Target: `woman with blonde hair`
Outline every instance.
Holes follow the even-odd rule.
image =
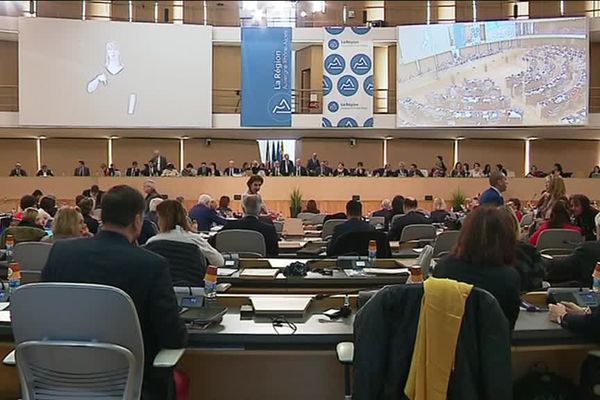
[[[566,200],[566,189],[564,181],[562,177],[554,174],[550,174],[545,178],[546,191],[538,203],[538,217],[544,220],[549,220],[552,209],[557,202],[561,200]]]
[[[80,237],[86,237],[91,236],[84,221],[84,219],[78,208],[67,206],[59,209],[52,223],[52,228],[53,236],[44,238],[43,241],[48,242],[55,242],[61,240]]]
[[[158,241],[171,241],[195,244],[206,258],[210,264],[219,267],[223,266],[224,262],[223,256],[204,239],[200,234],[193,232],[185,209],[181,203],[175,200],[165,200],[157,206],[158,221],[159,233],[148,240],[147,244]]]
[[[433,202],[433,210],[430,215],[431,215],[432,222],[437,223],[442,223],[445,221],[449,214],[446,207],[446,204],[443,198],[435,198]]]

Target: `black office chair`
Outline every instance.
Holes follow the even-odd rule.
[[[368,245],[371,240],[375,240],[377,244],[377,258],[391,258],[392,254],[387,236],[384,232],[378,231],[372,231],[368,232],[352,232],[343,234],[328,248],[328,256],[355,255],[364,256],[368,256]]]
[[[207,268],[207,262],[205,257],[200,250],[195,244],[166,240],[157,240],[149,243],[142,247],[148,250],[165,257],[169,262],[172,281],[180,286],[183,281],[192,287],[204,287],[204,278]]]

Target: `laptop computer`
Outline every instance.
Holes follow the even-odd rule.
[[[289,296],[261,296],[259,297],[250,297],[254,310],[255,315],[265,315],[278,316],[282,315],[286,316],[303,317],[312,301],[312,296]]]

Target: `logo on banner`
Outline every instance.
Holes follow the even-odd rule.
[[[374,92],[374,83],[373,76],[371,75],[366,78],[363,84],[363,87],[365,91],[369,96],[373,96]]]
[[[332,75],[337,75],[343,72],[345,68],[345,60],[341,55],[337,54],[330,54],[325,60],[324,65],[327,72]]]
[[[329,95],[333,87],[332,88],[333,85],[331,79],[327,76],[324,75],[323,78],[322,87],[323,85],[323,95],[325,96]]]
[[[335,50],[338,49],[340,44],[338,40],[336,39],[330,39],[328,42],[328,46],[331,50]]]
[[[363,125],[365,127],[373,127],[373,119],[372,117],[365,120],[365,121]]]
[[[351,28],[354,33],[358,35],[363,35],[367,34],[370,30],[372,28],[368,27],[353,27]]]
[[[372,64],[370,57],[364,54],[358,54],[353,56],[350,63],[351,69],[355,74],[359,75],[363,75],[367,73],[371,70]]]
[[[333,113],[338,111],[339,109],[339,105],[337,102],[333,101],[332,101],[328,103],[328,110]]]
[[[268,104],[268,108],[270,113],[273,120],[278,121],[283,121],[290,117],[289,116],[291,112],[291,108],[290,104],[288,100],[285,96],[286,94],[281,93],[275,95],[269,100]]]
[[[357,79],[353,76],[349,75],[345,75],[338,80],[337,86],[339,93],[347,97],[351,96],[357,93],[358,89],[358,83]]]
[[[356,120],[350,117],[344,117],[338,122],[337,127],[358,127],[358,124]]]
[[[329,27],[325,28],[328,33],[332,35],[337,35],[343,32],[345,28],[343,27]]]
[[[322,119],[322,127],[332,127],[332,124],[330,120],[324,117]]]

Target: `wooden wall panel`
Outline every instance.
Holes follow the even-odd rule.
[[[561,163],[565,172],[574,172],[576,177],[587,177],[594,166],[600,164],[600,141],[554,140],[536,140],[531,142],[531,164],[535,165],[539,168],[545,171],[551,170],[554,163]]]
[[[408,139],[397,139],[388,141],[388,162],[395,168],[401,160],[408,165],[415,162],[419,168],[431,170],[435,163],[435,156],[440,155],[443,157],[447,167],[450,168],[453,158],[453,140],[430,140]]]
[[[297,140],[296,153],[296,158],[300,158],[304,165],[313,153],[317,153],[319,160],[323,161],[327,160],[331,168],[336,168],[339,161],[343,162],[347,168],[352,168],[356,166],[357,162],[362,161],[364,165],[367,169],[374,169],[382,166],[383,162],[383,141],[370,139],[356,139],[356,145],[352,147],[349,139],[329,139],[306,138]]]
[[[425,24],[427,21],[427,11],[426,2],[420,1],[385,1],[385,18],[386,26],[406,25],[415,24]]]
[[[523,176],[523,171],[525,159],[525,142],[521,140],[464,140],[459,142],[459,160],[468,163],[472,166],[474,162],[478,162],[483,166],[488,163],[493,166],[499,163],[503,165],[507,170],[515,172],[515,176]]]
[[[167,157],[167,161],[172,163],[179,169],[179,139],[119,139],[113,141],[113,162],[121,171],[125,171],[127,167],[129,167],[133,161],[137,161],[141,167],[153,157],[154,150],[159,150],[163,156]]]
[[[3,155],[0,159],[0,176],[8,176],[11,170],[17,162],[20,162],[23,168],[27,172],[28,176],[34,176],[37,171],[36,152],[36,139],[0,139],[0,147]]]
[[[185,163],[191,162],[196,168],[203,161],[209,163],[215,161],[219,170],[226,168],[229,160],[235,160],[236,166],[241,167],[242,163],[246,161],[260,160],[260,154],[257,140],[219,140],[213,139],[208,146],[205,139],[191,139],[184,142],[184,157]]]
[[[213,99],[212,101],[214,113],[239,113],[241,102],[240,94],[241,84],[241,47],[237,46],[213,46]]]
[[[13,112],[18,111],[18,42],[0,40],[0,111]]]
[[[63,18],[76,19],[81,19],[82,15],[82,1],[37,1],[37,17]]]
[[[538,0],[534,1],[529,1],[529,14],[531,19],[538,18],[556,17],[560,17],[560,1],[554,0]]]
[[[41,140],[41,163],[47,165],[55,174],[55,176],[72,176],[79,160],[83,160],[90,169],[91,175],[96,175],[101,163],[108,163],[108,141],[104,139],[51,139]]]

